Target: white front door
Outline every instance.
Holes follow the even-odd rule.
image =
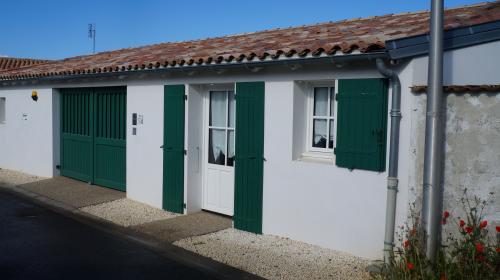
[[[204,174],[203,197],[203,209],[220,213],[232,216],[234,211],[234,155],[235,133],[234,129],[235,125],[235,99],[234,90],[220,90],[209,92],[205,108],[205,145],[206,149]]]

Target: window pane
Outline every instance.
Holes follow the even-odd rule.
[[[327,120],[321,119],[315,119],[313,125],[313,147],[322,148],[326,148],[327,140]]]
[[[228,111],[229,117],[229,122],[228,126],[232,128],[234,128],[235,120],[235,96],[234,91],[229,91],[228,93],[229,105],[228,103],[229,109],[229,113]]]
[[[334,104],[335,98],[334,100],[335,88],[333,87],[331,88],[330,89],[330,116],[334,116]]]
[[[233,166],[234,164],[234,143],[235,139],[234,134],[235,136],[234,131],[229,130],[228,133],[228,154],[227,165],[229,166]]]
[[[222,127],[226,127],[226,91],[210,91],[210,116],[209,125],[212,126]]]
[[[334,120],[330,120],[330,127],[329,131],[330,131],[329,135],[329,139],[328,148],[332,149],[334,144]]]
[[[209,151],[208,159],[209,163],[214,164],[225,165],[225,141],[226,131],[217,129],[209,129]]]
[[[315,87],[314,90],[314,116],[327,116],[328,100],[328,87]]]

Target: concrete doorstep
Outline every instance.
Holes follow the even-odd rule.
[[[109,231],[149,247],[170,258],[180,259],[187,264],[204,268],[220,276],[221,271],[229,279],[294,279],[369,279],[369,275],[366,271],[368,260],[343,253],[280,237],[268,235],[258,235],[233,229],[231,218],[207,212],[201,212],[185,215],[170,213],[126,198],[125,193],[93,185],[63,177],[57,177],[49,179],[35,177],[17,172],[0,170],[0,186],[16,192],[58,212],[90,225]]]

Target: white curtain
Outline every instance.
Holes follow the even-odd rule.
[[[326,148],[327,134],[327,121],[324,119],[315,119],[313,125],[313,146],[315,147],[322,148]]]
[[[328,97],[329,93],[328,91],[328,87],[316,87],[314,90],[314,116],[327,116],[328,112]]]
[[[225,130],[210,129],[209,140],[209,163],[216,164],[225,165],[226,152],[225,143],[226,139],[226,134]]]
[[[226,92],[222,91],[212,91],[210,94],[210,126],[225,127],[226,125]]]

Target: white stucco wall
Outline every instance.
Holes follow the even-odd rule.
[[[386,172],[379,173],[371,171],[357,170],[350,171],[345,168],[339,168],[333,164],[297,160],[300,150],[299,145],[304,145],[297,133],[304,130],[303,126],[294,129],[292,120],[305,114],[302,105],[293,102],[303,102],[304,98],[294,96],[294,92],[301,90],[301,86],[293,81],[266,81],[265,120],[265,144],[264,185],[263,232],[287,237],[369,258],[380,258],[382,253],[385,216],[386,190]],[[407,119],[402,119],[400,163],[400,187],[404,192],[407,187],[408,144],[409,137],[403,133],[408,131]],[[331,74],[331,78],[347,78],[380,77],[375,70],[370,73],[354,77],[341,72]],[[406,213],[407,196],[399,196],[399,204],[398,225]],[[408,115],[409,110],[408,99],[402,98],[402,116]],[[407,69],[401,75],[403,83],[412,75]]]
[[[450,85],[452,84],[459,85],[476,84],[474,85],[499,83],[500,57],[497,52],[500,50],[500,41],[497,41],[466,48],[449,51],[445,52],[444,56],[443,77],[443,85]],[[428,57],[420,57],[412,60],[413,74],[413,85],[427,85]]]
[[[159,208],[162,208],[163,157],[163,150],[160,148],[163,144],[163,93],[164,89],[163,85],[159,84],[138,83],[127,85],[127,192],[127,197]],[[132,136],[132,116],[133,112],[143,116],[143,123],[136,126],[137,130],[137,134]]]
[[[53,129],[58,127],[59,118],[57,112],[53,112],[53,104],[58,102],[57,96],[54,98],[51,88],[21,88],[19,89],[4,89],[0,90],[0,97],[5,97],[6,101],[6,119],[5,123],[0,123],[0,168],[12,169],[44,177],[51,177],[57,174],[55,157],[58,156],[58,151],[54,151],[53,146],[54,136],[58,137],[58,132],[54,132]],[[38,101],[33,101],[31,97],[32,89],[38,92]]]

